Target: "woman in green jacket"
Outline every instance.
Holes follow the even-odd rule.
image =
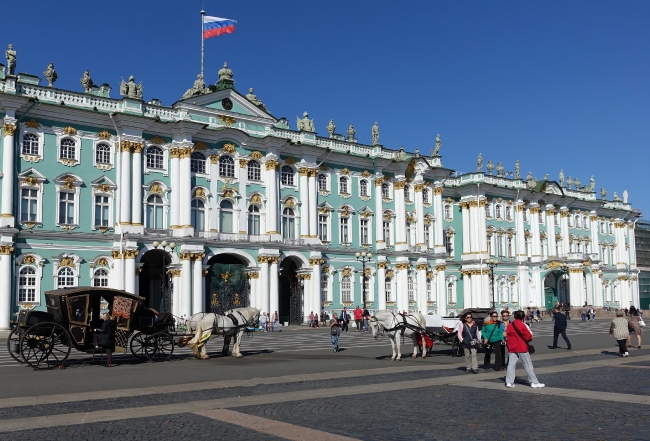
[[[484,364],[484,370],[490,370],[490,364],[491,354],[495,353],[495,371],[503,370],[501,353],[504,349],[503,342],[504,329],[502,324],[498,319],[498,313],[495,311],[491,311],[489,319],[487,317],[483,324],[482,331],[483,342],[485,351]]]

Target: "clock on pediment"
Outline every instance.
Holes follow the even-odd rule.
[[[233,106],[233,103],[231,99],[229,98],[224,98],[221,102],[223,109],[228,111],[232,110]]]

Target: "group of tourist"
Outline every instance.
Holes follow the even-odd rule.
[[[616,317],[612,322],[610,326],[609,334],[615,338],[619,346],[619,352],[621,356],[625,357],[629,356],[628,348],[631,347],[632,334],[637,336],[637,348],[641,350],[642,334],[642,329],[645,325],[642,316],[642,311],[638,310],[633,306],[628,309],[616,311]]]
[[[281,328],[279,320],[279,316],[277,310],[273,314],[262,312],[260,315],[259,323],[260,331],[265,332],[274,332],[276,328],[281,333]]]

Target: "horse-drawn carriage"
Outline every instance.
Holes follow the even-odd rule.
[[[20,312],[16,325],[10,334],[7,342],[10,354],[15,360],[37,369],[50,369],[62,366],[69,356],[72,348],[84,352],[94,351],[93,329],[101,327],[101,317],[103,312],[108,312],[116,319],[115,352],[124,354],[129,348],[134,356],[153,361],[162,361],[170,359],[175,345],[172,332],[174,323],[173,315],[166,313],[159,314],[155,311],[144,307],[144,298],[119,290],[97,287],[78,287],[70,289],[62,289],[45,292],[47,311],[25,310]]]

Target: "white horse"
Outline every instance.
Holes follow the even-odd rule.
[[[187,323],[187,334],[178,342],[179,346],[183,346],[188,343],[196,358],[205,359],[209,358],[206,352],[205,344],[212,334],[220,335],[224,335],[224,346],[222,352],[223,355],[228,355],[230,341],[234,336],[235,342],[232,352],[233,357],[241,358],[240,345],[242,335],[247,327],[256,327],[259,320],[260,310],[252,307],[238,308],[226,312],[226,315],[220,315],[212,313],[199,313],[192,316]]]
[[[382,310],[377,312],[369,319],[369,326],[373,336],[376,340],[380,335],[387,335],[391,342],[392,350],[392,356],[391,360],[401,361],[400,339],[403,337],[409,337],[412,339],[414,350],[412,358],[417,358],[419,346],[416,339],[418,333],[417,329],[426,329],[426,324],[425,317],[419,313],[415,313],[404,315],[391,310]],[[426,343],[422,337],[422,358],[426,358]]]

